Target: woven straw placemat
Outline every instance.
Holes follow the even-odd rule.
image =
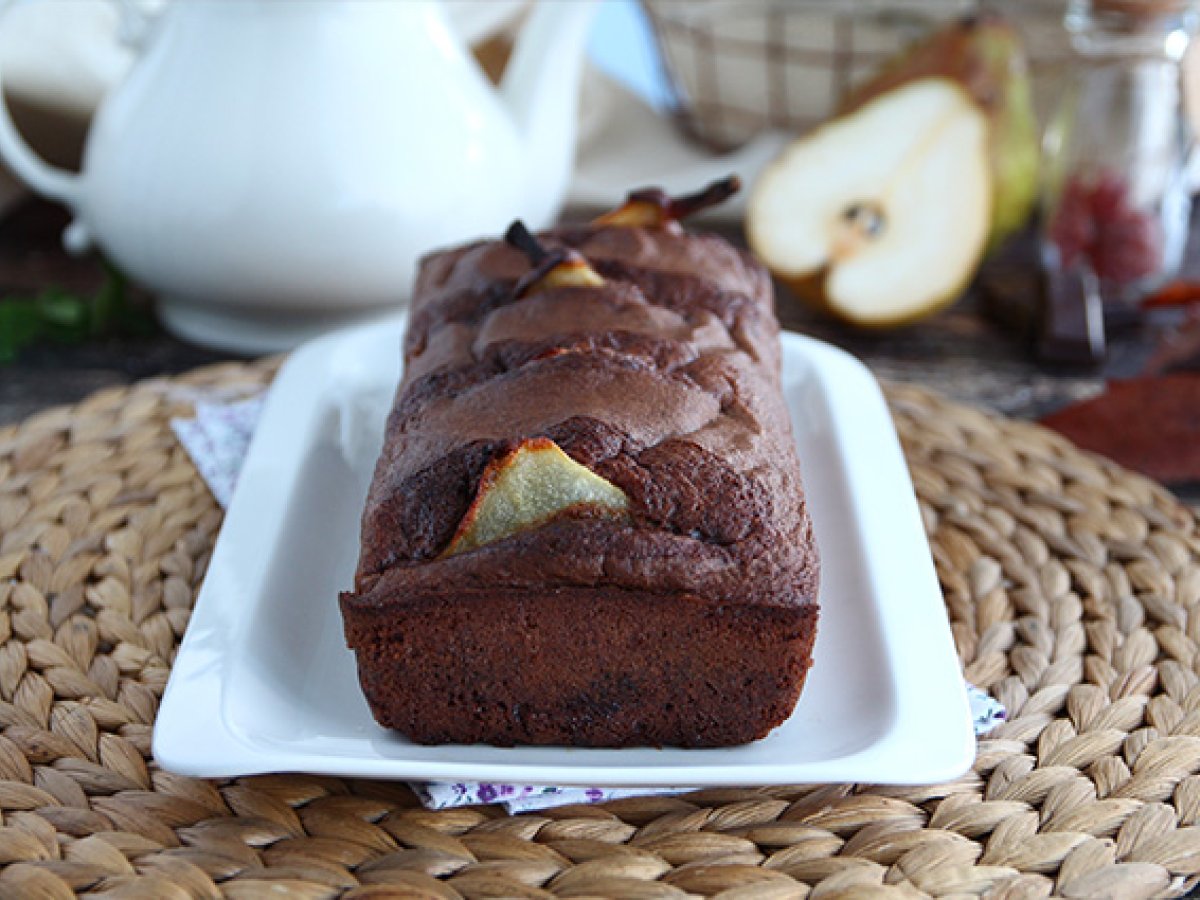
[[[710,790],[513,816],[491,807],[426,812],[404,785],[293,774],[208,782],[163,773],[149,759],[150,735],[159,699],[222,517],[167,425],[201,392],[235,395],[269,381],[271,365],[239,363],[105,392],[0,432],[0,896],[58,898],[77,892],[116,897],[676,897],[851,897],[991,894],[998,897],[1180,896],[1200,874],[1200,536],[1195,515],[1150,481],[1090,456],[1037,426],[994,418],[913,387],[890,387],[889,398],[911,466],[966,675],[1007,704],[1011,719],[980,742],[974,771],[953,783],[909,788],[838,785]]]

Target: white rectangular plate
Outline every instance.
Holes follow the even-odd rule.
[[[357,557],[360,516],[398,375],[402,321],[335,334],[302,348],[289,359],[272,387],[157,718],[152,749],[162,767],[187,775],[217,777],[276,771],[419,780],[465,780],[595,786],[754,784],[817,782],[930,783],[960,776],[973,760],[974,741],[963,681],[907,469],[883,397],[868,370],[844,352],[798,335],[783,335],[783,384],[793,422],[822,563],[820,626],[808,685],[793,715],[763,741],[722,749],[641,748],[610,750],[553,747],[419,746],[376,725],[358,688],[354,656],[344,643],[336,593],[350,586]]]

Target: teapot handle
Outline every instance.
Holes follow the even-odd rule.
[[[0,65],[0,159],[29,186],[43,196],[61,202],[75,212],[81,195],[81,180],[78,174],[49,165],[33,151],[19,133],[3,100],[3,86],[2,65]],[[29,0],[0,0],[0,16],[19,3],[29,2]]]

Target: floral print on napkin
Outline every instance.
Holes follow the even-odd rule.
[[[194,403],[195,415],[194,419],[173,419],[170,425],[217,501],[222,508],[228,508],[256,424],[264,402],[264,396],[260,394],[245,400],[229,403],[198,401]]]
[[[410,785],[424,806],[435,810],[469,805],[498,803],[504,805],[508,812],[516,813],[574,804],[591,804],[629,797],[679,793],[692,789],[684,787],[597,788],[571,787],[466,782],[450,783],[410,783]]]
[[[973,719],[974,730],[977,737],[985,735],[1007,719],[1007,713],[1005,707],[999,702],[984,691],[968,682],[966,686],[969,704]]]

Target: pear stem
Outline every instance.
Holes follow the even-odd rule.
[[[538,266],[548,257],[549,253],[519,218],[510,225],[504,236],[506,242],[526,255],[534,266]]]
[[[742,180],[736,175],[731,175],[716,181],[695,193],[670,198],[661,188],[648,188],[631,192],[628,196],[628,201],[641,201],[656,205],[663,209],[667,220],[680,220],[724,201],[740,190]]]

